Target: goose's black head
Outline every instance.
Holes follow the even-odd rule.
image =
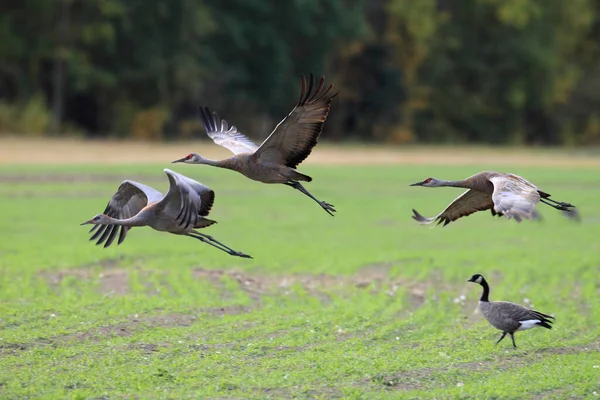
[[[484,277],[480,274],[475,274],[466,282],[472,282],[481,284],[485,281]]]

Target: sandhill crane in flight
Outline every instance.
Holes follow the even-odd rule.
[[[89,240],[97,240],[97,245],[104,243],[104,248],[110,246],[119,232],[118,244],[122,243],[131,227],[149,226],[155,230],[192,237],[219,249],[233,256],[248,258],[252,257],[232,249],[210,236],[198,232],[194,229],[205,228],[217,222],[207,218],[214,202],[215,194],[211,189],[196,181],[168,169],[163,169],[169,180],[170,186],[166,196],[152,188],[137,182],[127,180],[123,181],[109,202],[104,212],[81,224],[95,224],[90,233],[97,230]]]
[[[437,224],[443,223],[444,226],[451,222],[479,211],[490,210],[493,216],[504,216],[508,219],[513,218],[519,223],[523,219],[534,219],[540,217],[534,209],[536,203],[541,202],[558,210],[576,214],[574,206],[568,203],[560,202],[550,199],[550,194],[541,191],[533,184],[527,180],[515,174],[484,171],[462,180],[454,181],[439,180],[434,178],[428,178],[421,182],[415,183],[410,186],[437,187],[456,187],[469,189],[458,197],[444,210],[433,218],[426,218],[413,209],[413,219],[423,224],[430,224],[437,221]]]
[[[222,160],[209,160],[196,153],[191,153],[183,158],[173,161],[173,163],[203,164],[237,171],[250,179],[266,183],[278,183],[288,185],[313,199],[331,216],[335,210],[333,205],[317,199],[303,187],[300,181],[310,182],[312,178],[297,171],[296,167],[309,155],[316,144],[330,109],[332,99],[337,93],[331,94],[332,83],[324,90],[325,80],[323,76],[316,87],[311,73],[307,89],[306,79],[303,75],[299,101],[290,113],[275,128],[259,147],[234,126],[229,127],[226,119],[220,119],[216,113],[211,113],[208,108],[201,108],[201,115],[207,134],[215,143],[232,151],[236,155]]]

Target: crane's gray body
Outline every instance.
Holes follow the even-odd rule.
[[[259,147],[234,126],[229,126],[228,122],[206,108],[201,108],[201,115],[208,136],[217,144],[233,152],[234,156],[221,160],[211,160],[194,153],[173,162],[181,162],[191,164],[202,164],[236,171],[253,180],[270,184],[285,184],[298,190],[314,200],[331,216],[336,211],[333,205],[317,199],[304,188],[300,182],[310,182],[313,178],[297,171],[297,166],[306,159],[316,145],[331,107],[331,100],[337,94],[330,94],[333,84],[324,89],[324,77],[320,79],[318,85],[314,86],[314,80],[311,74],[308,89],[303,75],[302,80],[302,87],[299,101],[289,114],[280,122]]]
[[[96,231],[90,240],[97,240],[97,244],[102,244],[106,247],[110,246],[118,234],[118,245],[125,240],[128,230],[132,227],[150,226],[154,230],[193,237],[220,249],[232,255],[249,258],[249,256],[231,249],[210,236],[197,232],[196,229],[204,228],[217,222],[207,218],[214,202],[215,194],[211,189],[194,180],[170,170],[164,169],[171,185],[166,195],[150,187],[138,182],[127,180],[121,183],[118,189],[109,202],[103,214],[99,214],[83,224],[95,224],[90,232]]]
[[[413,209],[413,218],[422,224],[441,223],[445,225],[462,217],[470,215],[478,211],[490,210],[493,216],[503,216],[508,219],[513,219],[520,223],[523,219],[538,219],[539,215],[534,208],[540,201],[559,210],[573,212],[573,206],[568,203],[557,202],[551,199],[549,194],[541,191],[533,184],[524,178],[514,174],[491,171],[484,171],[462,180],[454,181],[441,180],[433,178],[429,178],[422,182],[416,183],[410,186],[437,187],[455,187],[469,189],[459,196],[439,214],[433,217],[429,218],[423,216]]]

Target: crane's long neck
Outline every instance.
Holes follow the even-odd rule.
[[[109,216],[105,216],[107,221],[104,221],[103,224],[117,225],[133,227],[132,226],[147,226],[147,221],[142,217],[141,213],[139,213],[131,218],[121,219],[117,219]]]
[[[470,183],[468,180],[464,179],[462,180],[458,180],[454,181],[448,180],[440,180],[440,182],[439,186],[453,187],[464,188],[470,188]]]
[[[234,161],[234,157],[232,157],[220,160],[215,160],[209,159],[202,157],[200,157],[198,161],[194,162],[197,164],[201,164],[227,169],[237,170],[236,165]]]
[[[486,280],[484,278],[481,283],[480,283],[483,288],[483,291],[481,296],[480,301],[485,302],[489,302],[489,293],[490,291],[489,286]]]

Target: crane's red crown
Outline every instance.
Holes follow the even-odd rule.
[[[191,159],[193,156],[193,154],[189,154],[184,158],[187,160]]]
[[[428,183],[434,178],[428,178],[424,180],[423,183]]]

